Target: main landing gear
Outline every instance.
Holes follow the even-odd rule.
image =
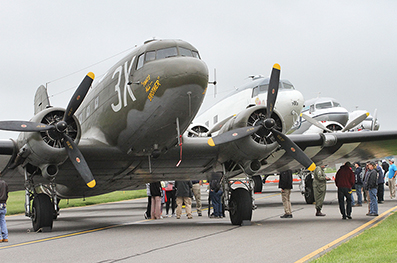
[[[305,200],[307,204],[313,204],[315,200],[314,199],[313,181],[313,177],[311,172],[307,170],[303,170],[298,173],[298,175],[301,180],[301,182],[299,186],[301,191],[301,194],[304,195]]]
[[[31,218],[32,221],[33,231],[38,232],[48,232],[52,230],[53,220],[57,218],[59,210],[57,197],[55,193],[55,184],[52,179],[49,185],[47,186],[42,185],[36,188],[33,182],[33,178],[36,173],[30,174],[25,170],[25,215]],[[49,193],[50,195],[46,194]]]
[[[257,208],[254,204],[253,189],[253,180],[248,178],[245,180],[237,180],[231,181],[227,179],[222,179],[223,193],[223,202],[225,206],[225,209],[229,211],[231,223],[234,225],[242,225],[248,223],[249,225],[252,217],[252,211]],[[236,186],[238,182],[240,185]]]

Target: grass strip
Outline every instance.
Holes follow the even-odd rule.
[[[397,262],[396,256],[397,254],[397,226],[396,228],[397,220],[397,213],[393,212],[392,214],[380,223],[371,228],[364,231],[359,235],[351,239],[325,254],[319,258],[312,262],[318,263],[329,262],[344,262],[342,263],[351,262]]]

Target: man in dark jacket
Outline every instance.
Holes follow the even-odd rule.
[[[280,173],[279,184],[279,188],[281,188],[281,193],[285,214],[279,217],[282,218],[292,218],[291,202],[290,199],[291,189],[293,188],[292,183],[292,172],[291,170],[287,170]]]
[[[370,209],[369,213],[366,215],[371,216],[378,216],[378,208],[377,197],[378,179],[376,167],[376,164],[372,161],[369,165],[369,169],[370,171],[368,177],[368,182],[366,185],[367,189],[369,193],[369,198],[370,206],[369,204]]]
[[[0,238],[0,242],[8,242],[8,230],[6,224],[5,216],[7,211],[6,206],[6,202],[8,198],[8,186],[6,182],[2,180],[0,180],[0,227],[1,233]]]
[[[182,204],[185,203],[186,215],[187,213],[188,219],[192,219],[192,211],[191,207],[192,203],[192,199],[191,199],[193,195],[192,192],[192,182],[190,181],[175,181],[176,193],[176,202],[177,206],[176,213],[176,218],[179,219],[181,218],[182,210]]]
[[[338,198],[339,208],[342,215],[342,219],[352,219],[351,215],[352,209],[352,205],[351,198],[352,188],[355,183],[355,177],[353,171],[351,170],[351,166],[350,162],[346,162],[337,172],[335,178],[335,183],[338,189]],[[346,198],[346,208],[345,210],[344,200]]]
[[[222,218],[223,215],[221,197],[223,193],[223,192],[221,188],[221,181],[222,175],[221,173],[217,173],[213,172],[211,176],[210,187],[210,191],[209,193],[212,204],[213,202],[213,207],[214,213],[209,217],[214,218]]]
[[[354,164],[356,168],[354,173],[355,175],[355,186],[357,197],[357,203],[353,206],[362,206],[362,191],[363,185],[362,170],[361,166],[359,162],[357,162]],[[354,201],[353,202],[354,204]]]

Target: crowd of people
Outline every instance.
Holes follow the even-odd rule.
[[[181,219],[183,204],[185,207],[186,215],[188,219],[193,219],[192,210],[192,202],[193,196],[196,203],[197,216],[202,216],[201,187],[203,181],[195,180],[193,181],[159,181],[146,184],[148,200],[147,209],[143,216],[147,219],[161,219],[165,217],[176,217],[176,219]],[[213,212],[210,216],[210,218],[220,218],[224,217],[221,199],[222,194],[221,181],[221,174],[215,173],[214,172],[208,186],[209,198],[213,205]],[[165,203],[165,211],[166,213],[163,217],[163,207]]]
[[[394,159],[368,162],[363,166],[358,162],[354,162],[354,169],[350,162],[347,162],[338,169],[335,176],[335,184],[337,188],[337,194],[339,209],[343,219],[352,219],[352,207],[362,206],[364,202],[368,204],[368,209],[367,216],[378,216],[378,204],[384,203],[384,185],[386,184],[389,188],[391,199],[395,198],[396,186],[397,167],[394,163]],[[326,181],[331,179],[325,176],[324,170],[325,165],[317,166],[313,174],[313,188],[316,212],[314,216],[326,216],[321,212],[326,191]],[[281,188],[281,194],[285,214],[279,217],[283,218],[292,218],[291,205],[289,195],[292,188],[292,171],[288,170],[280,173],[279,188]],[[353,192],[358,198],[356,203]]]

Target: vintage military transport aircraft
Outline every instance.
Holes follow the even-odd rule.
[[[205,179],[214,172],[221,172],[223,176],[224,200],[232,223],[238,225],[252,217],[253,197],[250,183],[247,188],[232,188],[229,179],[242,174],[252,176],[303,167],[312,170],[316,163],[357,159],[361,160],[396,154],[397,131],[392,132],[338,133],[302,135],[284,135],[294,123],[289,116],[296,113],[290,102],[277,103],[280,71],[280,65],[274,65],[269,83],[266,104],[249,107],[228,119],[214,137],[189,137],[184,134],[196,115],[202,103],[208,83],[208,69],[193,46],[181,40],[152,40],[137,48],[110,69],[94,87],[90,88],[94,77],[92,73],[87,74],[65,109],[50,106],[46,89],[40,86],[35,95],[35,116],[29,121],[0,121],[0,129],[22,132],[17,140],[0,140],[0,164],[2,168],[2,178],[8,182],[11,191],[26,189],[25,212],[32,220],[34,230],[50,230],[58,213],[58,200],[92,196],[128,188],[141,187],[148,182],[163,180]]]

